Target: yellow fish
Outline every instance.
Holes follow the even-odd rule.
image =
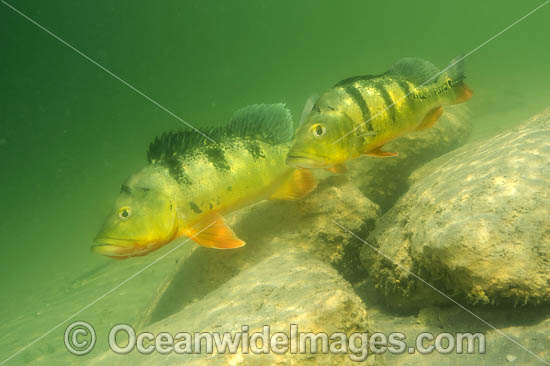
[[[378,157],[394,156],[398,153],[381,151],[381,147],[388,142],[408,132],[428,128],[434,125],[443,112],[443,106],[465,102],[472,96],[472,92],[464,82],[463,60],[459,58],[453,60],[445,72],[441,72],[430,62],[415,58],[404,58],[394,64],[386,73],[379,75],[367,75],[351,77],[341,81],[321,96],[315,103],[311,103],[311,111],[306,110],[287,160],[290,165],[305,168],[324,168],[333,172],[345,172],[345,161],[359,157],[363,154]]]
[[[206,133],[215,143],[193,131],[187,131],[165,134],[150,145],[148,156],[149,164],[131,177],[123,184],[113,210],[106,220],[95,240],[97,244],[92,247],[94,252],[119,259],[144,255],[182,236],[190,238],[202,246],[222,249],[239,247],[245,244],[225,223],[221,215],[264,199],[298,199],[315,188],[315,179],[309,170],[292,168],[284,163],[294,131],[290,113],[284,104],[248,106],[236,112],[228,125],[224,127],[210,128]]]

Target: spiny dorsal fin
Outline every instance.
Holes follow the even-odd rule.
[[[407,57],[399,60],[391,66],[387,73],[389,75],[403,77],[417,86],[425,83],[430,84],[435,82],[439,73],[439,69],[431,63],[419,58]]]
[[[225,126],[202,128],[203,135],[193,130],[170,131],[158,137],[150,144],[147,156],[149,162],[164,161],[169,161],[181,155],[200,147],[213,144],[211,139],[217,142],[221,142],[228,138],[250,138],[260,140],[272,144],[277,144],[289,141],[293,136],[293,126],[291,113],[282,102],[277,104],[258,104],[245,107],[235,112],[229,123]]]
[[[291,140],[293,136],[293,125],[291,113],[284,103],[278,103],[276,104],[258,104],[245,107],[235,112],[232,117],[226,129],[226,134],[233,137],[247,137],[261,140],[273,144],[280,144]]]

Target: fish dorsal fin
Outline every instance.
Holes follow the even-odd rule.
[[[319,95],[315,94],[313,94],[307,99],[305,104],[300,118],[299,125],[302,125],[303,123],[310,114],[315,104],[319,98]]]
[[[169,131],[158,137],[150,144],[147,156],[150,163],[161,161],[171,161],[181,155],[200,147],[223,141],[228,138],[251,138],[274,144],[286,142],[292,139],[294,130],[291,113],[282,102],[277,104],[259,104],[248,106],[236,111],[228,124],[224,126],[203,128],[201,134],[194,130]]]
[[[398,76],[403,77],[417,86],[425,83],[430,84],[436,81],[438,73],[440,72],[438,68],[431,63],[419,58],[407,57],[399,60],[392,65],[386,74],[393,76]]]
[[[268,143],[277,144],[290,141],[293,137],[293,123],[291,113],[284,103],[278,103],[276,104],[258,104],[245,107],[235,112],[232,117],[226,130],[227,135],[234,137],[248,137],[261,140]]]
[[[376,78],[382,76],[382,74],[378,74],[380,75],[360,75],[347,78],[340,81],[334,85],[334,87],[345,86],[353,83],[360,80],[368,80]]]

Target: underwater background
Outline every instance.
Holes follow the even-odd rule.
[[[423,58],[442,68],[457,55],[470,51],[542,3],[538,1],[507,2],[495,1],[345,1],[150,1],[108,1],[10,1],[12,5],[195,127],[225,123],[233,111],[247,104],[285,102],[297,120],[308,96],[325,91],[337,81],[352,75],[383,73],[395,60],[409,55]],[[2,324],[42,316],[34,332],[43,334],[110,288],[90,290],[89,296],[72,293],[67,284],[102,266],[126,266],[128,261],[118,262],[90,253],[91,242],[126,177],[146,164],[147,145],[161,132],[186,127],[179,121],[4,5],[0,5],[1,60],[0,145],[2,188],[0,192],[1,279],[0,306],[0,362],[36,338],[27,328],[3,330]],[[538,11],[465,59],[467,82],[475,96],[469,101],[473,130],[469,141],[482,140],[515,126],[550,105],[550,75],[549,64],[550,6]],[[57,331],[32,346],[48,352],[43,346],[64,348]],[[57,301],[65,311],[42,314],[47,296],[59,292]],[[35,364],[24,356],[32,347],[5,364]],[[75,365],[85,360],[72,357]]]

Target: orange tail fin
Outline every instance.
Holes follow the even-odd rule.
[[[458,86],[455,93],[456,97],[454,105],[455,104],[457,104],[465,102],[471,98],[473,94],[473,92],[466,84],[462,83],[462,85]]]

